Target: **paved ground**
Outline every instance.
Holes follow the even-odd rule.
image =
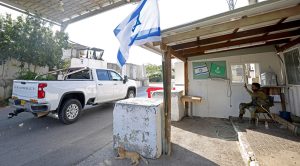
[[[128,160],[117,161],[113,159],[115,155],[112,149],[112,116],[113,104],[105,104],[85,110],[79,121],[71,125],[64,125],[56,119],[52,117],[48,117],[37,119],[28,113],[24,113],[12,119],[7,119],[7,115],[10,111],[8,107],[0,110],[0,166],[15,166],[22,165],[29,166],[44,165],[42,166],[65,165],[131,165]],[[173,123],[172,129],[173,153],[171,158],[163,156],[158,160],[151,160],[149,165],[243,165],[237,146],[235,135],[229,122],[225,120],[204,118],[195,118],[193,119],[185,119],[181,122]],[[138,97],[146,97],[145,88],[140,88],[137,93]]]
[[[227,120],[204,118],[197,118],[191,119],[185,118],[183,121],[174,123],[172,125],[172,140],[173,144],[172,149],[172,157],[163,156],[157,160],[149,160],[149,165],[170,166],[178,166],[187,165],[191,166],[208,165],[216,165],[235,166],[244,165],[242,158],[239,151],[236,139],[236,135],[231,125]],[[112,150],[112,144],[109,144],[98,151],[79,164],[77,166],[95,165],[104,166],[125,165],[123,166],[130,165],[130,160],[114,160],[115,153]],[[142,166],[146,163],[141,163]]]
[[[248,128],[248,122],[245,123],[235,123],[246,137],[249,144],[254,153],[254,154],[260,165],[265,166],[280,166],[284,165],[289,166],[293,166],[300,165],[300,137],[295,136],[290,132],[286,129],[281,129],[279,124],[269,123],[269,129],[265,128],[264,124],[260,123],[257,128],[251,129]]]
[[[41,165],[72,165],[80,162],[93,153],[111,143],[112,139],[112,116],[113,104],[105,104],[85,110],[79,121],[71,125],[63,125],[59,120],[52,117],[47,117],[38,119],[27,113],[22,113],[12,119],[7,119],[7,115],[11,110],[8,108],[0,108],[0,166],[11,166],[26,165],[30,166]],[[139,97],[146,97],[145,88],[139,88],[137,95]]]
[[[11,166],[26,165],[30,166],[39,165],[71,165],[79,162],[85,159],[85,158],[110,142],[112,138],[112,114],[113,104],[107,104],[86,110],[78,122],[71,125],[64,125],[56,119],[49,117],[39,119],[33,118],[32,114],[24,113],[12,119],[7,119],[8,109],[0,111],[0,166]]]

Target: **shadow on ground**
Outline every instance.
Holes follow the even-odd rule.
[[[237,141],[237,135],[231,123],[228,119],[210,118],[206,118],[196,117],[192,118],[186,117],[181,121],[177,122],[172,122],[172,126],[189,132],[203,136],[231,141]]]
[[[172,149],[172,154],[170,157],[163,155],[158,160],[149,160],[149,165],[169,166],[179,166],[186,165],[190,166],[209,165],[215,166],[216,165],[236,165],[234,166],[244,165],[243,161],[238,148],[237,142],[232,139],[228,140],[220,137],[221,134],[224,137],[232,134],[233,129],[228,120],[208,118],[186,118],[181,121],[172,123],[171,133]],[[112,143],[111,143],[105,147],[78,164],[79,166],[92,165],[104,165],[108,166],[115,165],[131,165],[130,160],[115,160],[114,158],[115,154],[112,147]],[[141,161],[141,166],[146,164]],[[217,131],[219,127],[219,137]],[[227,131],[220,131],[223,129]]]
[[[241,132],[247,132],[252,131],[257,132],[271,136],[277,137],[279,138],[286,139],[297,142],[300,142],[300,136],[297,136],[290,131],[289,130],[278,123],[274,122],[268,122],[268,126],[266,129],[265,124],[265,122],[263,121],[259,121],[258,125],[253,126],[252,124],[251,126],[248,119],[244,120],[241,124],[236,118],[233,121],[234,123],[238,128]]]
[[[204,165],[215,166],[219,165],[215,163],[214,162],[188,150],[176,144],[172,144],[172,152],[173,150],[171,157],[163,155],[159,159],[155,160],[147,159],[149,163],[149,165],[166,166],[180,166],[184,165],[195,166]],[[96,165],[111,166],[115,166],[119,165],[126,166],[132,165],[130,159],[118,160],[114,159],[116,155],[112,149],[112,143],[111,143],[85,160],[78,164],[78,166],[84,166],[88,165],[91,166]],[[139,166],[146,166],[146,165],[141,159],[140,162]]]

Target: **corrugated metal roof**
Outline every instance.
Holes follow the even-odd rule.
[[[47,19],[55,23],[60,24],[67,24],[75,22],[83,19],[100,13],[132,2],[136,2],[141,0],[0,0],[0,5],[15,9],[19,11],[25,11],[29,12],[33,14],[38,14]]]

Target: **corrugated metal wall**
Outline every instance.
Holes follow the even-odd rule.
[[[295,85],[289,84],[291,85],[288,85],[286,96],[287,106],[287,111],[291,112],[293,115],[300,116],[300,85]],[[291,48],[284,52],[283,57],[283,58],[286,63],[286,56],[288,55],[287,53],[296,49],[298,49],[299,51],[296,53],[299,54],[300,50],[300,45],[300,44],[297,45]],[[293,75],[293,77],[290,76],[290,78],[294,79],[294,81],[299,78],[299,76]],[[286,77],[286,82],[290,82],[288,80],[289,77],[287,76],[288,72],[287,74],[288,71],[286,71]],[[293,60],[298,60],[298,62],[293,62],[299,65],[300,59],[297,58]],[[300,81],[298,81],[294,84],[296,84]],[[284,65],[288,65],[290,64],[286,64]],[[300,66],[298,66],[298,68],[299,69]],[[293,69],[293,70],[297,70],[297,69]],[[300,74],[298,73],[296,72],[296,74]]]
[[[295,115],[298,116],[300,116],[300,86],[292,86],[288,88],[288,95],[289,93],[288,98],[288,105],[287,105],[290,112]]]

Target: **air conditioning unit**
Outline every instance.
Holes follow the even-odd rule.
[[[266,73],[262,73],[261,76],[261,85],[264,86],[277,86],[277,77],[275,73],[273,72],[264,72]]]

